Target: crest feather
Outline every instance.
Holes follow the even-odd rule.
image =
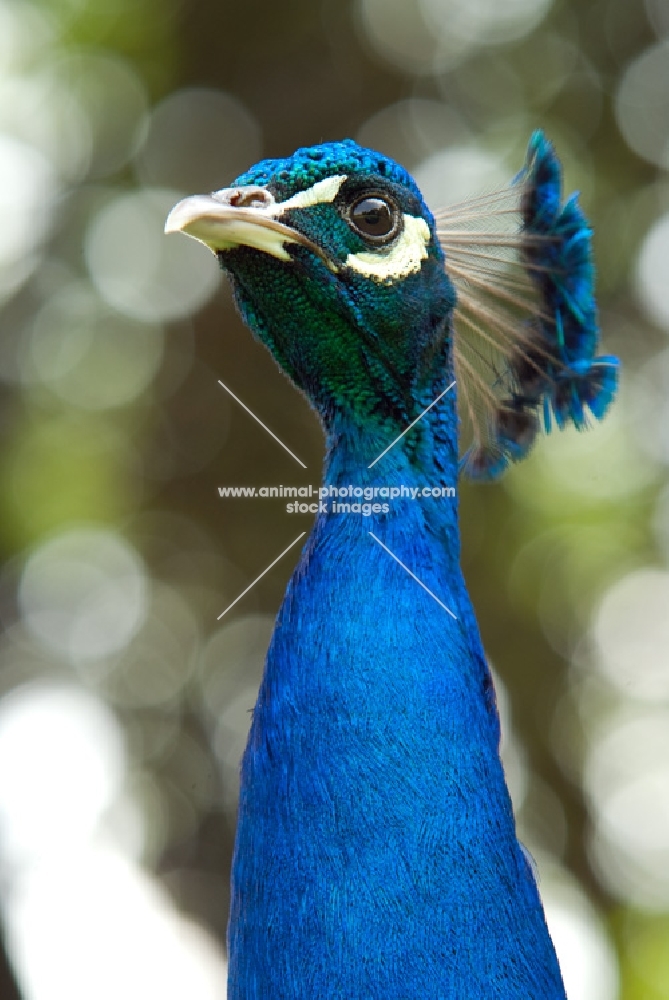
[[[539,130],[530,139],[525,166],[511,186],[436,212],[437,234],[446,255],[446,269],[456,289],[457,301],[453,319],[454,364],[460,408],[461,436],[468,440],[461,462],[464,471],[473,479],[495,479],[509,464],[526,457],[541,426],[548,432],[554,423],[561,428],[571,423],[580,429],[588,425],[589,415],[602,420],[617,390],[619,362],[614,356],[596,356],[599,340],[590,229],[574,194],[563,204],[561,166],[552,146]]]

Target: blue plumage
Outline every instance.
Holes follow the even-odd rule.
[[[519,843],[499,755],[499,723],[492,681],[459,565],[458,501],[425,496],[418,502],[404,497],[372,517],[319,514],[279,611],[243,762],[229,932],[229,1000],[428,1000],[565,1000],[564,988],[531,868]],[[243,175],[232,189],[179,204],[167,224],[201,239],[219,254],[244,319],[318,411],[328,440],[323,481],[330,486],[431,488],[455,483],[458,467],[458,420],[454,377],[456,292],[432,216],[411,177],[395,163],[350,141],[305,149],[284,160],[264,161]],[[593,356],[598,342],[589,231],[574,198],[562,206],[559,163],[539,132],[532,139],[521,190],[521,253],[542,301],[533,319],[519,322],[517,339],[507,350],[506,397],[495,411],[490,445],[469,456],[469,472],[488,477],[528,453],[543,407],[560,424],[584,425],[586,406],[601,419],[616,389],[617,361]],[[443,398],[376,463],[377,456],[443,392]]]

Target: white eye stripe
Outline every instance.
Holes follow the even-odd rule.
[[[338,194],[343,184],[347,179],[347,175],[337,175],[321,180],[308,189],[297,193],[285,201],[272,206],[272,214],[281,214],[289,209],[310,207],[320,204],[329,204],[333,202]]]
[[[409,215],[404,215],[403,231],[392,244],[374,251],[365,251],[348,255],[345,262],[346,266],[378,282],[386,282],[402,278],[420,270],[423,261],[428,255],[427,248],[431,239],[430,229],[424,219]]]
[[[265,192],[266,201],[261,204],[255,204],[244,206],[247,210],[259,216],[269,216],[275,218],[289,210],[312,207],[321,204],[331,204],[337,196],[348,175],[335,175],[323,179],[305,190],[298,192],[283,202],[276,202],[269,192]],[[225,205],[230,189],[224,189],[213,193],[212,198],[221,200]]]

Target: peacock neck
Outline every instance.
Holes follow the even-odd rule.
[[[453,704],[470,704],[477,721],[479,743],[497,757],[499,726],[490,677],[460,566],[456,477],[458,451],[453,398],[423,412],[450,384],[444,380],[427,387],[415,410],[420,419],[410,431],[371,420],[361,423],[342,413],[327,426],[327,450],[323,481],[327,496],[286,593],[270,648],[257,713],[282,709],[290,713],[300,704],[299,726],[323,725],[330,711],[343,749],[354,732],[345,721],[364,714],[366,738],[383,746],[398,707],[387,700],[392,688],[401,700],[405,742],[420,758],[426,750],[424,720],[429,715],[439,732]]]
[[[361,419],[347,410],[338,411],[333,418],[324,420],[327,446],[322,483],[328,492],[328,515],[320,516],[313,532],[316,538],[331,532],[338,536],[342,545],[353,543],[357,533],[372,530],[391,536],[416,537],[422,534],[433,549],[433,558],[457,568],[459,559],[457,476],[458,470],[455,386],[446,366],[442,366],[437,374],[426,382],[402,421],[374,418]],[[334,515],[356,502],[360,505],[352,513],[363,511],[362,516],[348,518],[345,525]],[[344,509],[337,502],[344,499]]]
[[[565,1000],[533,877],[519,846],[499,755],[499,724],[491,681],[458,562],[456,497],[397,496],[385,512],[335,511],[319,514],[283,602],[272,639],[242,767],[240,805],[233,874],[229,943],[231,1000],[370,998],[377,1000],[461,1000]],[[424,416],[420,436],[405,435],[381,460],[368,467],[391,441],[381,428],[343,420],[329,427],[324,483],[335,488],[396,486],[417,489],[455,485],[455,428],[447,409]],[[336,497],[350,504],[365,497]]]

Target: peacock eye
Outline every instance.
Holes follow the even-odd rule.
[[[360,198],[351,205],[348,214],[348,220],[351,227],[367,240],[376,243],[386,243],[396,235],[399,228],[400,216],[397,206],[387,198],[367,195]]]

